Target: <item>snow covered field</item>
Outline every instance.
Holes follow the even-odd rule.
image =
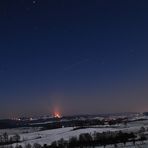
[[[110,131],[117,131],[121,130],[125,132],[137,132],[139,131],[141,127],[145,127],[146,130],[148,127],[148,120],[144,120],[146,121],[137,121],[129,123],[126,126],[121,124],[116,127],[95,127],[87,128],[83,129],[73,130],[73,127],[69,127],[56,129],[40,131],[40,128],[22,128],[10,129],[6,129],[0,130],[0,134],[6,132],[11,135],[18,133],[20,135],[21,139],[22,142],[18,143],[20,145],[24,146],[29,143],[29,144],[34,145],[32,144],[36,143],[43,145],[45,144],[49,145],[54,141],[60,140],[62,138],[65,140],[67,140],[72,137],[75,136],[79,137],[78,136],[83,133],[88,133],[92,134],[95,132],[101,132],[99,133]],[[137,145],[136,146],[132,146],[132,143],[128,143],[126,147],[135,148],[139,148],[137,147],[144,148],[148,148],[148,144],[147,143],[145,144],[137,143]],[[115,147],[112,145],[110,145],[106,147]],[[124,147],[122,143],[120,146],[120,147]],[[13,144],[13,146],[16,146],[16,144]]]
[[[16,133],[20,135],[20,134],[27,133],[31,133],[39,131],[41,128],[39,127],[21,127],[23,128],[19,128],[5,129],[0,129],[0,135],[6,132],[7,134],[11,136],[12,135],[16,134]]]
[[[41,131],[32,133],[22,134],[21,135],[21,139],[25,141],[24,143],[23,141],[23,145],[27,143],[34,144],[34,143],[38,143],[42,145],[45,144],[49,144],[54,141],[56,140],[60,140],[62,138],[66,140],[67,140],[71,137],[75,136],[79,136],[82,133],[89,133],[93,134],[95,132],[113,131],[117,131],[117,129],[113,128],[90,128],[75,130],[73,132],[72,128],[73,129],[72,127],[67,127],[69,128],[63,128],[51,130]]]

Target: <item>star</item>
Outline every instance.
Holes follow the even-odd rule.
[[[33,3],[34,4],[36,4],[36,1],[34,0]]]

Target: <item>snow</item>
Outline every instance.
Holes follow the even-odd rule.
[[[41,127],[20,127],[22,128],[18,128],[4,129],[0,129],[0,135],[1,135],[6,132],[8,135],[13,135],[17,133],[18,134],[28,133],[32,133],[38,131],[40,131]]]
[[[112,131],[112,132],[121,130],[124,132],[138,132],[142,126],[146,128],[147,130],[148,126],[148,120],[144,120],[146,121],[136,121],[128,123],[126,126],[122,124],[116,126],[110,127],[102,127],[98,126],[88,128],[73,130],[73,127],[69,127],[56,129],[49,130],[39,131],[39,128],[22,128],[12,129],[0,130],[0,133],[8,132],[8,134],[13,134],[17,133],[20,135],[22,142],[18,143],[19,144],[23,146],[24,146],[29,143],[32,145],[35,143],[38,143],[42,145],[46,144],[49,145],[54,141],[60,140],[62,138],[65,140],[70,140],[68,139],[74,136],[78,136],[83,133],[88,133],[93,134],[94,132],[98,132],[102,133],[103,132]],[[148,148],[148,143],[146,140],[146,144],[136,143],[138,144],[136,147],[131,144],[133,143],[128,143],[126,147],[135,148],[139,145],[143,148]],[[114,147],[113,145],[110,145],[106,147],[109,148]],[[124,147],[121,143],[120,147]],[[13,144],[14,147],[17,144]]]
[[[99,133],[103,132],[112,131],[117,131],[117,129],[113,128],[89,128],[83,129],[75,130],[74,131],[72,127],[66,127],[68,128],[63,128],[50,130],[40,131],[32,133],[27,133],[19,135],[21,136],[21,140],[25,141],[19,144],[24,145],[27,143],[29,143],[33,145],[34,143],[38,143],[42,145],[46,144],[50,144],[54,141],[59,140],[62,138],[66,140],[67,140],[71,137],[75,136],[79,136],[82,133],[89,133],[93,134],[95,132],[101,132]]]
[[[23,142],[18,144],[23,146],[29,143],[32,145],[35,143],[38,143],[42,145],[46,144],[50,144],[54,141],[56,140],[60,140],[62,138],[66,140],[67,140],[71,137],[75,136],[79,136],[82,133],[89,133],[93,134],[95,132],[101,132],[99,133],[103,132],[112,131],[117,131],[117,129],[113,128],[89,128],[83,129],[75,130],[74,131],[72,127],[67,127],[69,128],[63,128],[50,130],[40,131],[28,133],[22,133],[20,132],[21,139]],[[14,147],[17,144],[13,144]]]
[[[99,133],[110,131],[117,131],[121,130],[130,132],[131,131],[135,131],[136,128],[135,127],[127,128],[89,128],[83,129],[75,130],[74,131],[72,127],[67,127],[69,128],[63,128],[51,130],[41,131],[32,133],[28,133],[22,134],[20,135],[22,140],[25,141],[19,144],[24,145],[27,143],[29,143],[33,145],[34,143],[38,143],[42,145],[47,144],[49,145],[50,144],[54,141],[60,140],[62,138],[65,140],[67,140],[72,137],[75,136],[79,137],[78,136],[83,133],[88,133],[93,134],[95,132],[101,132]],[[137,130],[139,130],[138,127]]]

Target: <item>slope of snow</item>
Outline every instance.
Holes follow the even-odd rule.
[[[9,134],[7,135],[13,135],[17,133],[18,134],[28,133],[32,133],[38,131],[40,131],[41,127],[20,127],[22,128],[18,128],[4,129],[0,129],[0,135],[1,135],[6,132],[7,133]]]
[[[67,140],[72,137],[75,136],[79,137],[78,136],[83,133],[88,133],[92,134],[95,132],[99,132],[116,131],[122,130],[124,132],[138,132],[142,126],[146,128],[147,130],[148,126],[148,120],[146,121],[138,121],[132,122],[127,124],[127,126],[123,125],[120,125],[112,127],[101,127],[97,126],[89,128],[74,130],[73,131],[73,127],[69,127],[56,129],[41,131],[39,131],[39,129],[22,128],[14,129],[0,130],[0,133],[8,132],[8,134],[12,134],[16,133],[20,134],[22,142],[20,143],[19,144],[23,146],[29,143],[33,145],[34,143],[38,143],[42,145],[47,144],[49,145],[54,141],[60,140],[62,138],[65,140]],[[131,143],[128,144],[131,145],[126,147],[129,147],[134,148]],[[148,144],[144,144],[145,148],[148,148]],[[110,145],[110,146],[107,147],[115,147]],[[14,147],[17,144],[13,144]],[[122,147],[123,147],[123,145],[119,146]],[[140,144],[141,146],[141,143],[137,143]],[[25,132],[26,131],[28,132]]]
[[[88,133],[93,134],[95,132],[101,132],[99,133],[103,132],[112,131],[117,131],[121,130],[127,132],[136,132],[138,131],[140,127],[133,127],[120,129],[119,127],[119,129],[113,128],[91,128],[75,130],[74,131],[71,129],[74,129],[70,127],[68,128],[63,128],[51,130],[41,131],[32,133],[22,134],[21,135],[21,139],[25,142],[19,143],[22,145],[26,145],[24,144],[29,143],[33,145],[34,143],[38,143],[42,145],[47,144],[49,145],[50,144],[54,141],[60,140],[62,138],[65,140],[67,140],[72,137],[75,136],[79,137],[78,136],[83,133]]]

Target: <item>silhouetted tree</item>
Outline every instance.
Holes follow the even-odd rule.
[[[132,140],[134,147],[136,142],[135,138],[134,137]]]
[[[46,143],[45,145],[44,143],[43,148],[51,148],[51,146],[48,146]]]
[[[41,148],[42,146],[40,144],[36,143],[33,145],[33,148]]]
[[[66,141],[62,138],[58,141],[58,147],[63,148],[65,148],[66,144],[67,145]]]
[[[12,138],[14,142],[19,142],[20,140],[20,136],[17,134],[15,134]]]
[[[8,134],[6,132],[3,134],[4,142],[7,143],[8,141]]]
[[[17,144],[15,147],[16,148],[24,148],[22,146]]]
[[[27,148],[32,148],[31,144],[28,144],[24,147]]]
[[[139,131],[139,133],[142,133],[146,131],[147,130],[143,127],[141,127]]]
[[[57,148],[58,146],[57,147],[57,142],[55,141],[51,143],[51,148]]]
[[[78,145],[78,142],[77,137],[71,137],[69,140],[69,147],[74,147]]]
[[[141,133],[139,141],[140,140],[143,144],[143,141],[147,140],[146,139],[146,137],[143,133],[142,135]]]
[[[3,137],[4,136],[0,135],[0,143],[4,142],[3,141]]]

